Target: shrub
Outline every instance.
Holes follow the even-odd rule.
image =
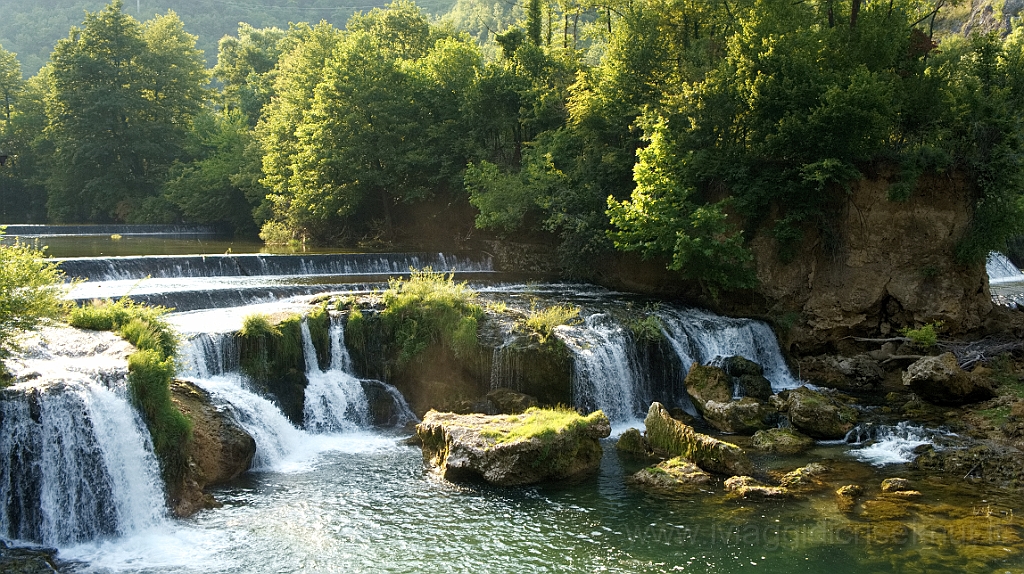
[[[908,327],[901,330],[901,334],[909,339],[915,344],[924,348],[929,348],[936,345],[938,338],[937,332],[943,324],[941,320],[935,322],[926,324],[916,329],[912,329]]]
[[[174,357],[178,342],[177,336],[163,318],[171,309],[159,306],[151,306],[136,303],[125,297],[117,301],[101,300],[73,308],[69,317],[69,322],[72,326],[84,329],[114,331],[140,349],[158,350],[164,358]]]
[[[18,342],[25,332],[32,330],[45,320],[62,317],[69,305],[63,298],[67,288],[63,286],[64,275],[55,264],[44,259],[43,251],[15,240],[12,244],[0,244],[0,361],[18,348]],[[3,237],[3,228],[0,228],[0,241]]]
[[[409,279],[390,279],[388,289],[381,295],[386,309],[380,314],[386,331],[397,348],[396,362],[401,366],[416,358],[432,343],[443,344],[458,356],[474,350],[477,346],[477,324],[483,317],[483,308],[476,302],[477,294],[464,283],[454,283],[453,275],[432,271],[429,267],[419,271],[413,270]]]

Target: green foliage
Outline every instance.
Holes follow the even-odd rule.
[[[477,347],[477,330],[479,321],[483,319],[483,308],[476,303],[477,293],[469,288],[466,283],[455,283],[452,275],[433,271],[429,268],[421,270],[413,270],[409,279],[390,279],[388,289],[381,295],[385,308],[381,315],[384,328],[395,349],[396,362],[401,367],[413,360],[426,350],[431,343],[440,344],[458,356],[474,351]]]
[[[367,332],[366,320],[362,312],[358,307],[352,306],[348,314],[345,332],[346,345],[361,349],[365,347],[367,339]]]
[[[156,351],[163,357],[173,357],[177,349],[178,341],[177,335],[163,317],[172,310],[164,307],[136,303],[125,297],[115,302],[108,300],[99,300],[72,309],[69,318],[69,324],[74,327],[92,330],[114,331],[140,349]]]
[[[251,314],[244,319],[242,328],[239,332],[241,371],[257,382],[264,383],[272,379],[282,378],[292,370],[300,368],[304,363],[302,346],[301,325],[303,317],[297,313],[275,320],[263,314]]]
[[[65,313],[67,306],[63,299],[66,289],[63,284],[64,276],[55,263],[45,260],[42,251],[19,241],[9,242],[4,241],[3,228],[0,226],[0,364],[17,347],[19,338],[26,332],[35,328],[45,320],[59,318]]]
[[[243,320],[243,325],[239,332],[240,337],[251,338],[271,336],[280,336],[280,329],[275,325],[271,323],[267,315],[258,313],[254,313],[246,316]]]
[[[572,305],[553,305],[542,308],[538,308],[534,300],[527,316],[523,322],[525,327],[537,335],[541,343],[546,343],[553,332],[554,328],[560,325],[572,325],[580,322],[579,308]]]
[[[943,324],[942,320],[926,324],[916,329],[908,327],[901,329],[900,333],[905,337],[911,340],[914,344],[923,348],[930,348],[936,345],[938,338],[938,332]]]
[[[627,326],[637,340],[643,341],[656,342],[664,340],[664,324],[660,318],[652,313],[645,315],[641,318],[636,317],[627,322]]]
[[[163,474],[169,485],[178,484],[187,469],[187,448],[192,436],[192,422],[176,408],[171,400],[170,383],[175,373],[173,358],[166,357],[158,350],[142,349],[131,355],[128,360],[129,374],[129,386],[133,400],[143,414],[152,438],[155,453],[160,461]]]

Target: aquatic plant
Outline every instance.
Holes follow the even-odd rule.
[[[524,322],[525,327],[537,335],[541,343],[546,343],[556,327],[562,325],[572,325],[580,322],[579,314],[580,308],[572,305],[553,305],[539,309],[535,301],[534,301]]]

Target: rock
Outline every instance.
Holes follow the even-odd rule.
[[[685,380],[686,389],[694,404],[703,413],[703,407],[709,400],[723,403],[731,401],[733,396],[733,388],[731,378],[723,369],[715,366],[703,366],[695,363],[691,368]]]
[[[818,476],[828,471],[826,467],[818,463],[811,463],[806,466],[796,469],[784,475],[780,481],[781,486],[789,489],[814,487],[819,485]]]
[[[903,383],[926,401],[943,405],[961,405],[989,399],[995,396],[995,391],[987,378],[976,376],[961,369],[953,353],[945,353],[935,357],[924,357],[909,366],[903,376]]]
[[[758,399],[750,397],[744,397],[738,400],[725,402],[709,401],[703,405],[702,410],[705,420],[715,428],[724,432],[740,434],[751,434],[770,427],[777,411]]]
[[[676,420],[685,424],[692,426],[698,419],[693,415],[681,408],[676,407],[669,410],[670,416]]]
[[[931,449],[921,454],[910,463],[910,468],[972,480],[982,480],[995,485],[1018,485],[1024,483],[1024,458],[1020,450],[989,443],[972,446],[968,448]]]
[[[738,377],[734,377],[733,381],[737,388],[738,394],[742,397],[749,397],[757,399],[761,401],[767,401],[772,395],[771,383],[764,377],[760,375],[743,375]]]
[[[911,490],[909,479],[901,478],[887,478],[882,481],[881,486],[881,490],[884,492],[894,492]]]
[[[498,388],[487,393],[486,399],[493,404],[498,414],[520,414],[532,407],[537,407],[538,403],[537,398],[505,388]]]
[[[193,437],[188,449],[188,469],[180,492],[172,495],[172,510],[177,516],[186,517],[201,509],[219,506],[217,502],[210,496],[201,491],[206,487],[229,482],[248,470],[256,451],[255,440],[231,418],[227,412],[217,408],[212,402],[209,394],[192,383],[176,380],[171,385],[172,401],[193,423]]]
[[[788,455],[798,454],[813,446],[814,440],[787,426],[786,428],[773,428],[756,432],[752,438],[752,446],[756,449],[779,454]]]
[[[616,444],[616,449],[621,452],[637,457],[643,458],[649,456],[651,452],[650,446],[639,430],[634,428],[630,428],[623,432]]]
[[[803,358],[799,362],[799,370],[803,379],[815,385],[838,389],[845,391],[862,391],[875,389],[883,381],[885,374],[877,359],[867,354],[862,354],[851,357],[844,357],[829,355],[823,355]]]
[[[735,475],[752,474],[753,466],[743,451],[738,446],[695,432],[692,427],[681,423],[670,417],[667,411],[660,403],[653,402],[645,420],[647,440],[653,448],[662,450],[673,456],[681,456],[693,462],[704,470],[718,474]]]
[[[782,487],[765,485],[751,477],[747,476],[733,476],[724,482],[725,490],[734,496],[743,498],[760,499],[787,498],[791,496],[791,492],[787,489]]]
[[[680,457],[675,457],[652,467],[646,468],[633,475],[632,480],[635,484],[658,489],[680,491],[690,493],[697,492],[711,481],[711,476],[693,463]]]
[[[0,572],[7,574],[51,574],[58,572],[71,571],[70,565],[62,563],[57,557],[58,552],[56,549],[38,548],[10,547],[4,542],[0,540]]]
[[[771,384],[763,375],[763,369],[760,365],[741,356],[732,356],[722,360],[722,369],[731,377],[734,384],[738,389],[740,397],[752,397],[766,402],[772,394]]]
[[[547,480],[570,479],[594,472],[599,467],[602,451],[599,439],[610,435],[610,422],[600,410],[586,417],[566,411],[543,409],[530,409],[525,414],[491,416],[474,414],[462,415],[429,411],[416,428],[421,439],[425,464],[438,470],[445,479],[456,481],[479,477],[490,483],[503,486],[530,484]]]
[[[832,397],[811,390],[806,387],[799,387],[788,392],[786,399],[789,417],[792,425],[809,436],[816,439],[831,440],[842,439],[853,427],[857,419],[857,414],[855,410]]]
[[[858,485],[846,485],[836,490],[837,504],[841,512],[847,513],[852,512],[857,499],[863,495],[863,488]]]
[[[407,422],[408,416],[406,408],[398,403],[398,400],[387,384],[380,381],[369,379],[364,379],[360,382],[367,400],[371,424],[380,427],[393,427]]]

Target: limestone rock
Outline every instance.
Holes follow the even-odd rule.
[[[847,513],[852,512],[857,499],[863,495],[863,488],[858,485],[846,485],[836,490],[837,504],[840,511]]]
[[[417,434],[422,439],[424,460],[427,465],[437,469],[445,479],[457,481],[477,476],[493,484],[507,486],[528,484],[549,480],[568,479],[591,473],[599,467],[602,451],[599,439],[610,435],[610,422],[600,410],[586,417],[563,413],[558,423],[530,426],[535,432],[526,432],[527,425],[550,411],[532,409],[523,414],[491,416],[475,414],[461,415],[429,411],[417,427]],[[517,430],[527,434],[516,435]]]
[[[505,388],[497,388],[487,393],[486,399],[493,404],[498,414],[517,414],[522,413],[532,407],[537,407],[538,403],[537,398]]]
[[[740,397],[752,397],[766,402],[772,394],[771,384],[763,375],[763,369],[760,365],[741,356],[732,356],[723,360],[722,369],[732,378],[732,382],[738,387]]]
[[[773,419],[778,412],[760,400],[750,397],[743,398],[726,402],[710,401],[704,404],[702,409],[705,420],[714,427],[724,432],[740,434],[751,434],[770,427]]]
[[[782,487],[766,485],[749,476],[733,476],[724,482],[725,490],[734,496],[738,497],[756,499],[768,499],[787,498],[791,496],[791,492],[787,489]]]
[[[814,487],[820,484],[817,477],[829,470],[826,467],[818,463],[811,463],[806,466],[794,470],[784,475],[780,481],[781,486],[789,489]]]
[[[616,444],[616,449],[621,452],[637,457],[646,457],[650,455],[651,451],[650,446],[639,430],[634,428],[630,428],[621,434]]]
[[[806,357],[800,360],[800,372],[803,379],[813,384],[845,391],[861,391],[874,389],[884,380],[885,373],[877,361],[867,354],[862,354],[851,357],[845,357],[829,355]]]
[[[806,387],[799,387],[788,392],[786,399],[789,416],[792,425],[812,438],[828,440],[842,439],[853,427],[857,419],[857,414],[855,410],[832,397],[811,390]]]
[[[710,401],[723,402],[729,402],[733,396],[732,382],[728,374],[721,368],[714,366],[703,366],[695,363],[687,375],[685,382],[687,392],[698,410],[702,410],[703,405]]]
[[[753,466],[747,456],[738,446],[698,433],[691,427],[673,419],[661,403],[653,402],[645,420],[647,439],[653,448],[662,450],[673,456],[682,456],[692,461],[704,470],[718,474],[735,475],[752,474]]]
[[[892,492],[907,491],[911,490],[909,479],[901,478],[887,478],[882,481],[881,486],[881,490],[884,492]]]
[[[785,428],[772,428],[756,432],[752,438],[752,446],[756,449],[774,453],[787,455],[798,454],[810,448],[814,444],[814,440],[807,436],[800,433],[794,429],[787,427]]]
[[[201,509],[219,506],[212,497],[201,491],[207,487],[228,482],[248,470],[256,451],[255,440],[232,419],[230,415],[213,404],[208,393],[191,383],[184,381],[173,381],[171,387],[172,401],[193,423],[193,437],[188,449],[188,469],[178,496],[173,496],[173,512],[180,517],[188,516]]]
[[[963,371],[958,365],[955,357],[951,352],[934,357],[924,357],[909,366],[903,376],[903,383],[926,401],[944,405],[960,405],[990,399],[995,395],[994,389],[986,378]]]
[[[691,493],[699,490],[710,482],[711,476],[693,463],[680,457],[675,457],[652,467],[646,468],[633,475],[632,481],[637,484],[658,489],[678,491]]]

